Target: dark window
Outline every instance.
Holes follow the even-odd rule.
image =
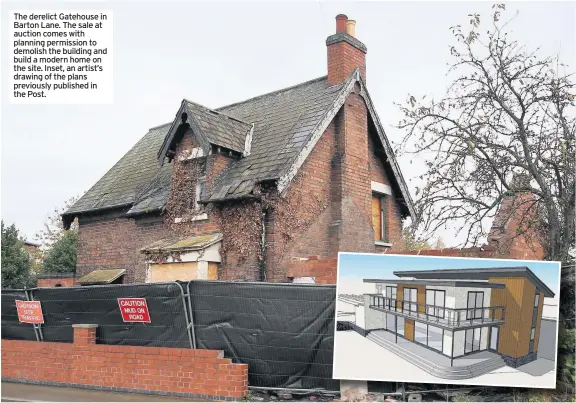
[[[413,312],[417,312],[417,289],[415,288],[404,288],[403,291],[403,302],[404,300],[403,309],[404,311]]]
[[[480,349],[481,328],[477,328],[473,329],[467,329],[465,332],[465,351],[464,349],[465,354],[477,351],[481,350]]]
[[[380,194],[372,194],[372,221],[375,239],[375,241],[388,242],[387,237],[387,224],[386,197]]]
[[[466,315],[466,319],[480,319],[482,318],[484,294],[483,292],[471,291],[468,294],[468,298]]]
[[[386,298],[390,299],[386,300],[386,305],[389,309],[391,308],[395,308],[396,306],[395,305],[397,297],[397,287],[393,286],[386,286]]]
[[[444,307],[445,309],[445,291],[441,290],[432,290],[426,289],[426,310],[428,315],[441,318],[444,318],[445,312]]]

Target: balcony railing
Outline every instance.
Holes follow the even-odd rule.
[[[504,321],[504,307],[500,306],[476,308],[463,308],[455,309],[394,299],[375,294],[370,294],[370,307],[378,309],[402,314],[405,316],[423,320],[429,323],[435,322],[446,326],[455,327],[463,327],[480,324],[488,324]]]

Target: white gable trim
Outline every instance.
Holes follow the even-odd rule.
[[[311,138],[304,146],[288,170],[279,180],[277,185],[279,193],[283,195],[291,182],[328,126],[332,121],[354,88],[355,83],[357,82],[360,76],[358,68],[350,77],[344,85],[331,108],[327,110],[327,111],[323,117],[313,130]]]
[[[385,184],[373,181],[371,183],[371,187],[372,191],[378,193],[388,195],[392,195],[392,190],[390,186]]]

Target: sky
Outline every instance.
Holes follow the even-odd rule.
[[[397,279],[393,271],[422,270],[455,269],[502,267],[511,267],[526,266],[556,294],[558,293],[560,270],[560,264],[556,262],[528,261],[492,259],[458,258],[435,257],[425,256],[427,257],[414,256],[340,253],[338,264],[338,281],[343,280],[347,281],[368,278]]]
[[[1,169],[1,217],[8,223],[15,222],[25,237],[32,240],[49,213],[69,198],[83,194],[152,127],[172,121],[183,98],[214,108],[306,81],[327,74],[325,38],[335,32],[335,15],[342,13],[357,21],[355,36],[367,45],[367,86],[388,137],[393,143],[400,140],[403,132],[393,127],[402,118],[395,103],[404,103],[408,94],[441,96],[450,80],[446,75],[451,37],[449,26],[468,23],[468,14],[478,12],[489,17],[492,2],[369,2],[271,1],[267,2],[133,1],[2,2],[2,64]],[[112,10],[114,25],[114,103],[109,105],[18,105],[9,103],[7,87],[9,15],[12,10],[82,10]],[[541,47],[542,55],[560,54],[563,62],[575,65],[575,5],[570,2],[516,2],[508,4],[508,9],[521,11],[511,26],[514,37],[531,48]],[[400,157],[399,163],[409,188],[414,189],[425,167],[412,157]],[[441,234],[446,245],[453,245],[457,240],[449,229]]]

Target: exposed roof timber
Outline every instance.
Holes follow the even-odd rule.
[[[278,181],[278,189],[280,194],[284,194],[289,185],[328,126],[332,121],[338,112],[354,89],[356,83],[360,83],[360,94],[366,102],[367,108],[377,130],[378,135],[399,187],[410,216],[415,219],[416,215],[411,197],[406,184],[394,155],[392,148],[387,139],[383,128],[360,73],[358,67],[349,77],[343,86],[338,95],[331,108],[327,110],[324,116],[317,125],[313,131],[312,135],[295,159],[290,162],[290,165],[286,172]]]
[[[460,287],[483,288],[494,288],[501,289],[505,288],[505,284],[501,283],[496,283],[484,281],[483,282],[477,281],[457,281],[435,280],[413,280],[391,279],[364,279],[363,281],[366,283],[383,283],[398,284],[421,285],[439,286]]]
[[[526,278],[534,284],[536,288],[543,292],[546,297],[554,297],[555,293],[526,266],[520,266],[518,267],[503,267],[481,268],[459,269],[425,270],[427,271],[395,271],[393,274],[400,277],[413,277],[421,279],[450,279],[455,280],[459,279],[472,280],[488,280],[489,278],[506,277],[522,277]]]

